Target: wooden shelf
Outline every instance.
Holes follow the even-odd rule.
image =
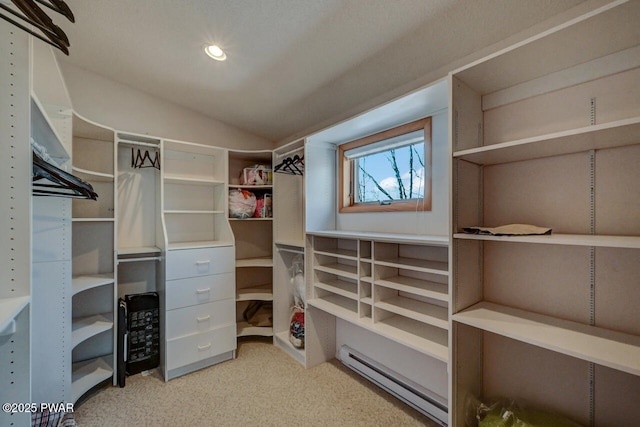
[[[164,174],[164,183],[167,184],[190,185],[208,186],[213,187],[221,185],[224,185],[224,181],[215,179],[207,178],[196,178],[174,174]]]
[[[314,287],[325,290],[335,294],[343,296],[354,300],[358,300],[357,285],[358,284],[345,281],[339,279],[331,280],[322,281],[314,283]]]
[[[250,288],[237,289],[236,294],[236,301],[248,301],[253,300],[268,301],[272,301],[273,299],[272,285],[268,284],[262,286]]]
[[[321,231],[308,231],[306,234],[323,237],[348,238],[366,240],[373,240],[381,242],[419,244],[426,244],[434,246],[449,246],[449,238],[445,236],[419,235],[402,234],[380,233],[357,232],[336,230],[323,230]]]
[[[315,298],[307,301],[308,304],[322,310],[339,318],[353,322],[358,322],[357,302],[337,295],[333,295],[321,298]]]
[[[640,141],[640,117],[627,119],[560,132],[464,150],[455,152],[454,157],[478,164],[489,165],[566,154],[588,151],[594,149],[601,149],[636,144]]]
[[[113,321],[113,313],[106,313],[104,314],[99,314],[83,318],[74,319],[72,323],[72,349],[82,342],[100,333],[113,329],[114,324]]]
[[[0,298],[0,331],[3,331],[18,315],[30,302],[30,296],[24,296],[22,297]]]
[[[448,276],[448,266],[447,262],[432,261],[413,258],[395,257],[397,258],[378,259],[374,261],[378,265],[382,265],[386,266],[417,271],[436,274],[446,276]]]
[[[236,268],[253,267],[273,267],[273,257],[260,257],[256,258],[238,259],[236,261]]]
[[[110,378],[113,376],[113,369],[110,361],[111,355],[74,363],[72,367],[72,392],[71,398],[72,402],[76,402],[79,398],[93,387],[101,382]]]
[[[344,249],[336,248],[331,249],[314,250],[315,255],[316,254],[334,257],[340,258],[344,259],[357,260],[357,251],[353,250]]]
[[[90,179],[99,182],[113,182],[114,178],[114,174],[92,171],[73,166],[72,168],[73,172],[86,175],[90,177]]]
[[[245,218],[235,218],[229,217],[231,218],[227,218],[231,221],[272,221],[273,219],[273,217],[258,218],[253,217]]]
[[[56,129],[52,124],[41,103],[35,94],[31,94],[31,129],[32,137],[38,144],[46,149],[48,155],[55,159],[69,159],[70,155],[63,143]]]
[[[315,270],[324,272],[356,280],[358,279],[357,272],[357,268],[358,267],[344,264],[334,263],[333,264],[321,265],[315,265],[314,268]]]
[[[161,249],[155,246],[142,246],[140,247],[128,247],[118,248],[117,252],[119,256],[135,255],[154,254],[159,254],[163,251]]]
[[[262,191],[268,190],[272,190],[273,189],[273,185],[245,185],[231,184],[228,186],[230,190],[231,189],[261,190]]]
[[[384,287],[418,295],[440,301],[447,302],[448,300],[448,285],[446,284],[439,283],[402,276],[395,276],[382,279],[376,280],[374,285],[382,286]]]
[[[216,247],[233,246],[233,242],[229,241],[222,241],[210,240],[208,241],[179,242],[169,242],[167,249],[168,251],[177,250],[192,249],[205,248]]]
[[[621,248],[636,249],[640,248],[640,237],[632,236],[585,235],[571,234],[533,235],[529,236],[498,236],[457,233],[453,238],[460,239],[507,242],[564,245],[584,246],[605,247]]]
[[[340,305],[340,300],[325,298],[320,299],[316,298],[308,301],[309,305],[369,330],[394,341],[444,362],[448,362],[448,331],[435,327],[401,316],[395,315],[374,323],[370,317],[359,318],[357,312]]]
[[[273,327],[263,327],[253,326],[246,322],[237,322],[237,337],[250,336],[264,336],[266,337],[273,336]]]
[[[289,330],[284,332],[280,332],[275,334],[276,342],[280,347],[282,349],[304,366],[305,364],[305,349],[296,347],[289,341]]]
[[[453,315],[453,320],[473,327],[544,348],[638,376],[640,372],[640,337],[564,320],[486,302],[481,302],[464,311]]]
[[[73,295],[94,288],[101,286],[112,284],[114,283],[114,273],[109,273],[105,274],[98,274],[73,277],[72,282]]]
[[[375,303],[375,307],[381,309],[424,323],[447,330],[448,328],[448,311],[446,308],[403,297],[397,296],[398,297],[389,298]]]
[[[218,214],[222,214],[226,212],[219,210],[218,210],[163,210],[164,214]]]
[[[455,75],[463,80],[479,94],[491,93],[523,83],[529,82],[553,73],[570,68],[637,45],[637,33],[633,31],[614,31],[610,23],[617,22],[623,24],[629,22],[628,16],[638,16],[638,2],[631,1],[625,4],[610,3],[565,23],[494,53],[483,59],[479,60],[453,71]],[[568,86],[566,79],[562,87]]]
[[[115,218],[72,218],[72,222],[74,223],[87,222],[115,222]]]
[[[448,332],[443,329],[429,326],[417,321],[401,316],[392,316],[373,324],[373,330],[388,338],[414,349],[420,352],[431,356],[443,362],[448,362],[449,349],[448,348]]]

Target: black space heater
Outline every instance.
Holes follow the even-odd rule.
[[[125,377],[158,367],[160,356],[160,338],[159,299],[157,292],[127,295],[119,299],[118,328],[118,385],[123,388],[125,384]]]

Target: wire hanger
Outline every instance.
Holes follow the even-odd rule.
[[[145,150],[144,155],[142,155],[142,150],[138,148],[137,149],[132,147],[131,150],[131,168],[148,168],[152,167],[160,170],[160,154],[157,150],[153,159],[151,157],[148,150]],[[148,159],[148,165],[146,162]]]
[[[52,3],[42,0],[10,0],[14,4],[22,14],[15,10],[4,4],[0,3],[0,9],[1,9],[35,27],[40,30],[42,34],[36,32],[6,15],[0,13],[1,18],[39,39],[57,48],[68,56],[70,43],[64,31],[54,24],[50,17],[37,5],[35,1],[50,8],[55,11],[63,15],[72,22],[76,22],[73,14],[64,1],[60,0],[50,0]]]
[[[46,196],[77,198],[97,200],[98,195],[90,184],[62,170],[43,159],[40,155],[33,151],[32,183],[32,191],[33,195]],[[40,181],[47,180],[49,183]]]
[[[286,158],[279,164],[274,168],[274,172],[281,173],[285,173],[295,175],[304,175],[304,156],[301,157],[296,154],[293,158],[289,157]]]

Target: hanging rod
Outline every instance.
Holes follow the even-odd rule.
[[[305,253],[304,251],[292,249],[282,248],[278,248],[277,250],[278,252],[282,252],[298,254],[304,255]]]
[[[303,146],[293,149],[281,154],[279,153],[276,154],[277,158],[282,158],[294,153],[304,150],[304,144]]]
[[[122,263],[131,262],[152,261],[161,261],[161,257],[143,257],[139,258],[128,258],[118,259],[117,262],[118,264]]]
[[[129,145],[140,146],[148,147],[152,147],[156,149],[157,149],[161,148],[159,144],[148,143],[135,141],[124,140],[122,139],[118,139],[118,143]]]

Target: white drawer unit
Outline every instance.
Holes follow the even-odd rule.
[[[166,328],[165,333],[167,340],[171,340],[181,337],[197,333],[202,333],[216,328],[220,325],[231,324],[235,323],[234,299],[223,300],[167,311],[166,316]]]
[[[194,277],[185,279],[169,280],[166,283],[166,309],[169,310],[217,301],[235,297],[235,273],[224,273],[215,275]]]
[[[164,283],[164,334],[165,338],[164,365],[166,380],[210,365],[229,358],[236,348],[235,261],[235,248],[231,246],[217,246],[213,247],[170,250],[166,252],[166,279]]]
[[[202,333],[194,334],[174,339],[168,340],[166,344],[167,364],[167,369],[170,370],[192,364],[236,349],[236,328],[235,324],[229,324]]]
[[[235,271],[235,250],[233,246],[224,246],[226,247],[204,248],[168,251],[166,258],[166,279],[170,280],[210,275]]]

